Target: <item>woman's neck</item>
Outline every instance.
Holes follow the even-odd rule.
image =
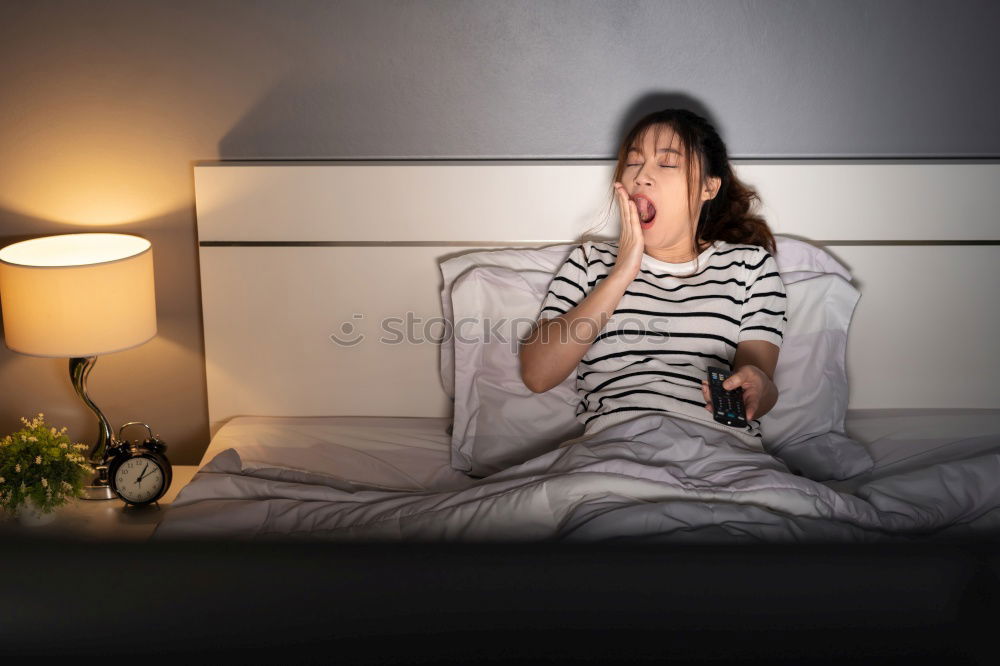
[[[695,259],[713,243],[706,241],[700,241],[696,254],[692,254],[689,246],[681,250],[674,249],[673,251],[658,252],[655,249],[651,251],[647,250],[647,254],[660,261],[668,263],[686,263]]]

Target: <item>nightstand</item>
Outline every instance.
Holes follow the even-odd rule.
[[[120,499],[104,500],[92,500],[76,499],[57,509],[55,519],[48,524],[36,526],[24,526],[17,519],[0,512],[0,538],[68,538],[91,541],[142,541],[149,538],[162,516],[165,509],[192,478],[198,469],[197,465],[181,466],[173,465],[171,486],[157,504],[137,507],[128,505]]]

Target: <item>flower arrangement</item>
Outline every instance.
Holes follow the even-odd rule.
[[[88,447],[81,443],[72,444],[66,434],[65,426],[59,431],[44,423],[44,414],[40,413],[30,421],[22,417],[24,428],[0,440],[0,507],[10,513],[17,513],[21,506],[33,503],[39,512],[47,513],[68,502],[69,498],[85,497],[84,480],[95,471],[83,453]]]

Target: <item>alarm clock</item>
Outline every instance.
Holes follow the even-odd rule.
[[[148,425],[138,422],[129,422],[120,427],[117,445],[109,449],[112,458],[108,465],[108,483],[113,492],[126,503],[134,505],[146,505],[157,501],[168,489],[172,479],[172,467],[165,455],[166,444],[154,436]],[[127,440],[121,440],[121,431],[131,425],[144,425],[150,437],[141,443],[131,443]]]

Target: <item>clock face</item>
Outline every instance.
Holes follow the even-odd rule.
[[[155,461],[144,457],[133,457],[123,462],[118,468],[115,474],[115,486],[118,492],[129,502],[138,503],[149,501],[158,495],[164,484],[163,471]]]

